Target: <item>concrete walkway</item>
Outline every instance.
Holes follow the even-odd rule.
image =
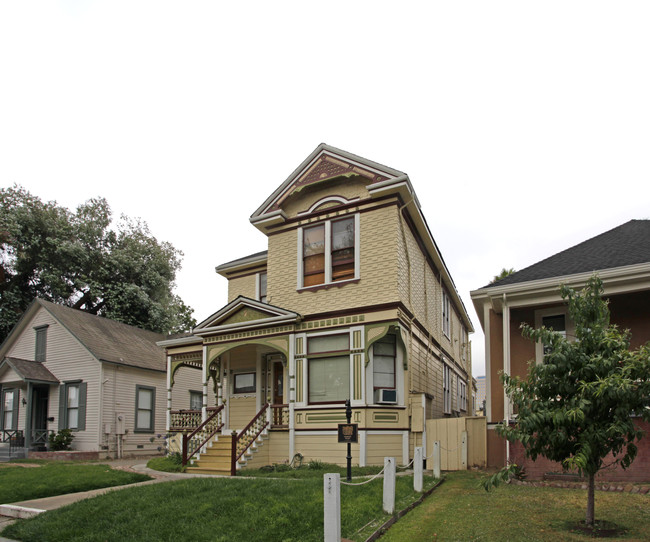
[[[212,477],[212,475],[176,473],[170,473],[157,471],[147,468],[146,464],[147,458],[133,458],[129,459],[99,461],[100,464],[106,464],[116,469],[141,473],[151,476],[152,480],[127,485],[110,487],[87,491],[6,504],[0,504],[0,531],[18,519],[29,518],[49,510],[53,510],[78,501],[115,490],[133,487],[196,477]],[[7,539],[0,538],[0,542]]]

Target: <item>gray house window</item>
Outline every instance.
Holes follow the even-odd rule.
[[[67,428],[76,431],[85,430],[86,412],[86,405],[87,383],[79,381],[74,381],[65,383],[60,387],[59,418],[59,429]]]
[[[17,424],[19,397],[18,398],[19,392],[15,389],[5,389],[2,393],[2,417],[0,421],[2,422],[2,429],[7,430],[12,430],[17,428]]]
[[[198,391],[190,390],[190,410],[201,410],[203,405],[202,392]]]
[[[154,432],[155,387],[136,385],[136,413],[135,432]]]
[[[47,333],[48,326],[46,325],[35,328],[35,361],[40,362],[46,362],[46,355]]]

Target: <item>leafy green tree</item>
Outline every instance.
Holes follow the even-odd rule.
[[[123,217],[114,229],[110,207],[104,198],[92,199],[79,206],[74,213],[54,202],[44,202],[21,187],[0,188],[0,342],[4,339],[32,300],[37,297],[154,331],[171,333],[189,330],[196,324],[191,310],[174,292],[176,272],[180,269],[182,253],[166,242],[159,242],[150,233],[146,223]]]
[[[497,276],[496,274],[490,284],[494,283],[516,272],[514,268],[507,269],[503,267],[501,271]]]
[[[498,431],[509,440],[522,442],[528,457],[534,460],[540,456],[559,462],[567,469],[576,469],[588,478],[586,525],[594,526],[594,478],[610,453],[624,469],[630,466],[637,454],[636,443],[644,434],[635,423],[634,414],[650,421],[650,348],[646,345],[634,351],[630,350],[629,332],[610,325],[608,303],[602,299],[603,289],[601,281],[595,274],[580,293],[563,285],[560,292],[568,304],[569,314],[575,325],[575,337],[566,338],[550,329],[535,329],[525,324],[521,326],[524,336],[534,341],[540,341],[548,347],[542,365],[531,362],[527,378],[505,375],[500,376],[517,412],[516,422],[509,426],[502,425]]]

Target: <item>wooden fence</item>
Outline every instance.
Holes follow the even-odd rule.
[[[480,417],[470,417],[439,419],[431,419],[426,421],[426,428],[427,454],[430,455],[435,441],[439,441],[441,450],[441,470],[446,471],[465,470],[471,467],[487,467],[487,430],[486,417]]]

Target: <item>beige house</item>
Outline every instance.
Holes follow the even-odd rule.
[[[77,310],[37,299],[30,306],[0,348],[0,441],[20,444],[20,452],[45,449],[50,433],[67,427],[73,431],[72,450],[94,453],[100,457],[159,453],[164,447],[166,396],[166,368],[164,352],[155,344],[165,336]],[[192,389],[201,397],[201,379],[193,372],[179,371],[174,407],[189,409]],[[193,387],[190,378],[197,379]]]
[[[351,401],[352,421],[358,427],[358,442],[352,446],[353,463],[361,465],[381,464],[388,454],[408,464],[415,446],[426,446],[425,419],[471,415],[471,354],[468,336],[473,327],[426,222],[407,174],[326,145],[322,143],[255,211],[249,221],[268,237],[268,250],[217,266],[217,273],[228,280],[228,304],[200,323],[190,336],[158,343],[166,349],[170,383],[168,424],[171,430],[184,430],[184,414],[172,411],[178,371],[192,367],[203,375],[202,419],[209,421],[187,442],[188,451],[204,448],[197,465],[205,472],[232,471],[246,463],[250,467],[291,460],[295,457],[345,464],[346,446],[337,441],[338,424],[346,422],[345,401]],[[216,408],[208,408],[211,398],[216,397]]]

